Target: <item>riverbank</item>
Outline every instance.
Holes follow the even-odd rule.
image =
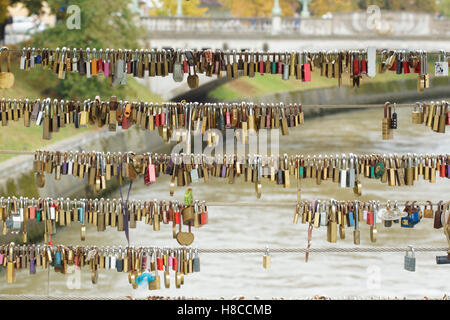
[[[115,178],[108,182],[107,189],[95,195],[92,189],[86,182],[87,177],[83,180],[67,175],[59,181],[52,179],[47,179],[44,187],[39,189],[36,185],[35,175],[32,169],[33,155],[23,155],[0,162],[0,195],[4,197],[21,196],[30,198],[47,197],[55,198],[59,197],[82,198],[104,197],[117,190],[119,185]],[[119,130],[115,132],[111,132],[106,129],[84,132],[67,139],[46,146],[46,150],[66,151],[67,150],[117,152],[126,152],[131,150],[137,152],[168,152],[172,146],[164,144],[157,132],[143,131],[136,126],[126,130]],[[44,231],[44,224],[33,221],[27,221],[28,243],[33,243],[42,239]],[[15,242],[22,243],[22,234],[9,234],[1,238],[1,243]]]

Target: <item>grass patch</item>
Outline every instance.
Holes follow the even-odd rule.
[[[7,126],[3,127],[0,126],[0,149],[30,151],[41,148],[83,132],[100,130],[96,127],[92,127],[75,129],[73,124],[60,129],[60,131],[52,134],[52,140],[42,140],[42,134],[43,128],[33,123],[28,128],[23,126],[23,119],[16,121],[9,121]],[[41,72],[23,71],[18,68],[18,60],[12,60],[11,68],[15,78],[14,86],[10,89],[0,89],[0,98],[13,99],[25,98],[34,99],[41,99],[49,97],[53,99],[71,99],[76,97],[62,97],[54,89],[59,81],[65,81],[59,79],[53,74],[51,70],[45,70]],[[153,93],[146,87],[142,85],[131,76],[128,76],[126,89],[117,95],[119,99],[131,101],[137,101],[142,100],[150,102],[163,102],[161,97]],[[7,155],[0,155],[0,162],[15,157],[16,155],[9,154]],[[95,99],[96,92],[92,92],[92,95],[88,97],[80,97],[80,99]],[[77,74],[68,74],[69,77],[82,77]],[[109,99],[109,97],[100,97],[103,99]]]
[[[208,96],[212,99],[219,100],[234,100],[245,99],[270,93],[292,91],[302,91],[312,89],[334,87],[338,85],[337,79],[324,77],[320,76],[320,70],[314,69],[311,76],[312,82],[304,82],[294,79],[286,80],[282,80],[280,74],[266,74],[262,76],[258,73],[254,78],[244,77],[227,82],[220,86],[209,92]],[[413,73],[398,75],[391,70],[381,74],[377,74],[375,78],[371,78],[365,77],[361,79],[361,84],[359,90],[364,88],[364,84],[369,83],[384,83],[389,82],[393,85],[396,81],[412,79],[417,79],[417,74]],[[343,74],[342,86],[351,86],[348,74]],[[432,73],[434,69],[434,64],[429,63],[428,70]],[[450,80],[446,76],[447,82],[450,86]]]

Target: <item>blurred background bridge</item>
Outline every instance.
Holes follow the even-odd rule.
[[[159,48],[170,47],[181,48],[204,49],[206,42],[211,49],[245,49],[257,51],[306,50],[358,49],[373,46],[378,48],[405,49],[443,50],[450,51],[450,19],[438,17],[430,13],[395,11],[380,11],[374,7],[364,11],[327,14],[320,17],[296,16],[298,17],[282,17],[278,1],[274,1],[271,17],[238,18],[230,16],[185,17],[179,12],[174,16],[148,16],[143,6],[140,21],[146,32],[142,35],[142,42],[145,47]],[[174,82],[170,79],[150,79],[145,80],[151,90],[167,99],[187,90],[187,84]],[[201,76],[200,85],[216,79]]]

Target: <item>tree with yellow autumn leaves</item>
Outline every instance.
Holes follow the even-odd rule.
[[[149,14],[155,16],[175,16],[177,11],[177,0],[151,0],[152,6],[149,10]],[[194,0],[186,1],[182,0],[182,10],[183,16],[204,16],[209,9],[205,7],[201,7],[201,0]]]
[[[312,0],[309,5],[308,8],[313,16],[320,16],[329,12],[348,12],[358,10],[364,10],[370,5],[376,5],[385,10],[399,10],[425,12],[433,13],[440,9],[443,3],[448,3],[449,0],[440,0],[440,5],[436,5],[436,0],[410,0],[406,1],[402,0]],[[229,10],[232,15],[237,17],[270,16],[273,6],[274,1],[266,0],[245,0],[245,4],[240,0],[217,0],[223,5],[223,9]],[[299,0],[279,0],[283,16],[293,16],[296,12],[300,13],[301,5]]]

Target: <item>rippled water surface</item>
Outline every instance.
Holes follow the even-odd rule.
[[[176,289],[172,278],[171,288],[152,292],[143,287],[133,291],[128,282],[128,275],[111,270],[100,270],[98,284],[91,285],[89,268],[82,269],[80,289],[68,289],[66,276],[55,272],[39,269],[37,275],[29,276],[26,270],[17,272],[17,281],[13,286],[0,281],[0,293],[15,294],[89,296],[130,296],[141,297],[152,295],[216,298],[242,295],[247,298],[262,297],[308,298],[317,294],[335,297],[359,296],[406,297],[410,298],[439,297],[449,293],[450,265],[436,265],[435,256],[445,253],[417,253],[416,273],[403,270],[404,253],[377,253],[311,254],[307,264],[303,254],[272,254],[272,269],[262,269],[262,254],[201,254],[201,272],[187,275],[182,289]],[[423,125],[411,125],[410,108],[399,110],[399,126],[393,141],[381,141],[381,127],[382,109],[375,109],[337,114],[315,119],[306,118],[305,126],[290,130],[289,136],[281,137],[280,152],[310,154],[334,154],[344,152],[365,153],[369,152],[392,153],[449,153],[449,133],[439,135]],[[291,224],[295,208],[270,206],[253,208],[235,206],[231,207],[209,207],[209,225],[193,230],[195,237],[194,245],[202,248],[279,247],[305,247],[307,242],[307,224]],[[378,223],[378,241],[374,244],[370,243],[369,228],[361,223],[361,246],[387,246],[404,247],[408,245],[442,247],[448,245],[443,232],[432,228],[432,219],[425,219],[413,229],[400,228],[398,224],[389,229]],[[389,199],[446,200],[450,198],[450,181],[438,178],[435,184],[419,181],[412,187],[393,188],[379,182],[363,179],[363,200],[378,199],[383,201]],[[234,186],[215,178],[207,185],[199,183],[193,185],[195,199],[233,203],[256,201],[253,184],[244,183],[243,176]],[[137,222],[137,228],[129,231],[132,245],[178,246],[173,238],[171,226],[161,224],[161,231],[157,232],[142,222]],[[302,184],[302,199],[355,199],[352,190],[342,189],[332,182],[324,182],[319,186],[312,182]],[[163,177],[150,187],[145,187],[141,182],[133,186],[130,199],[169,199],[169,178]],[[94,227],[88,227],[87,239],[83,244],[124,246],[127,242],[124,234],[111,229],[99,234]],[[263,186],[262,201],[277,203],[296,200],[296,188],[293,182],[289,190],[267,182]],[[352,229],[347,228],[346,239],[333,244],[326,241],[326,227],[313,230],[312,247],[353,247]],[[78,224],[73,224],[52,237],[55,244],[81,244]],[[186,188],[176,188],[175,199],[182,200]]]

